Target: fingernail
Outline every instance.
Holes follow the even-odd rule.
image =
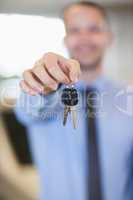
[[[43,91],[43,89],[41,88],[34,88],[35,92],[37,92],[42,93]]]

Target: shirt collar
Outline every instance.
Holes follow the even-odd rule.
[[[91,87],[96,89],[100,91],[102,91],[106,89],[108,84],[107,84],[109,80],[103,75],[100,76],[96,79],[94,81],[93,80],[91,84],[87,84],[86,82],[82,80],[76,83],[75,86],[77,88],[83,90],[87,88],[87,87]]]

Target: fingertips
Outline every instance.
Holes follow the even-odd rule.
[[[23,75],[25,81],[29,87],[30,87],[39,93],[40,91],[40,94],[43,90],[43,87],[39,81],[37,81],[33,75],[32,71],[28,70],[24,72]]]
[[[22,90],[30,95],[35,95],[39,92],[36,91],[32,88],[23,80],[20,82],[20,87]]]

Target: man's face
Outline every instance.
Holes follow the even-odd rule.
[[[93,69],[100,63],[102,59],[106,49],[109,44],[110,38],[110,32],[109,32],[107,23],[104,18],[100,12],[100,11],[95,8],[91,7],[88,7],[76,5],[68,9],[65,13],[64,19],[65,21],[66,30],[65,43],[72,58],[77,59],[80,63],[82,68],[88,68]]]

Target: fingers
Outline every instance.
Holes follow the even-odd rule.
[[[40,94],[43,90],[44,89],[42,85],[36,80],[35,79],[33,76],[32,71],[28,70],[24,72],[23,75],[24,79],[27,84],[28,85],[33,89],[36,91],[40,92]]]
[[[33,68],[32,72],[40,81],[40,83],[44,86],[46,86],[50,88],[53,88],[53,90],[56,90],[58,86],[57,82],[51,77],[49,75],[46,70],[44,66],[44,64],[40,63],[39,63]],[[41,62],[43,61],[38,61]]]
[[[36,91],[29,86],[23,79],[20,83],[20,86],[22,90],[30,95],[36,95],[37,93],[37,91]]]
[[[21,88],[26,92],[31,95],[34,95],[38,93],[42,93],[47,94],[53,91],[57,90],[59,83],[69,84],[72,83],[76,82],[78,80],[80,73],[80,67],[79,63],[75,60],[71,59],[68,60],[61,56],[53,53],[46,53],[41,59],[37,61],[32,69],[27,70],[23,73],[23,77],[24,79],[20,84]]]
[[[20,82],[22,83],[20,85],[22,89],[23,90],[29,94],[31,95],[35,95],[39,93],[42,93],[47,94],[51,92],[56,90],[58,86],[58,84],[47,75],[48,74],[43,73],[44,81],[45,79],[44,83],[39,79],[40,77],[40,73],[42,70],[42,69],[36,67],[39,70],[40,69],[39,74],[38,73],[36,78],[35,74],[36,76],[36,71],[34,67],[33,70],[26,70],[23,74],[23,76],[24,80]]]
[[[47,68],[51,75],[56,77],[56,72],[58,76],[59,75],[60,76],[56,79],[61,81],[60,82],[68,84],[72,82],[77,82],[79,78],[81,72],[80,71],[80,66],[79,62],[73,59],[67,59],[62,56],[61,56],[57,54],[49,53],[44,55],[45,63],[47,67]],[[66,76],[67,78],[66,80],[65,78]],[[56,63],[56,65],[53,64]],[[55,70],[56,69],[58,70]],[[64,76],[65,74],[65,77]]]
[[[50,53],[48,55],[47,53],[44,57],[45,67],[50,76],[54,79],[59,83],[64,83],[69,84],[70,82],[69,78],[60,67],[58,63],[59,55]]]
[[[63,57],[59,57],[58,62],[58,63],[60,67],[69,78],[70,81],[74,83],[75,82],[77,82],[81,73],[80,69],[80,65],[79,62],[73,59],[64,59]]]

